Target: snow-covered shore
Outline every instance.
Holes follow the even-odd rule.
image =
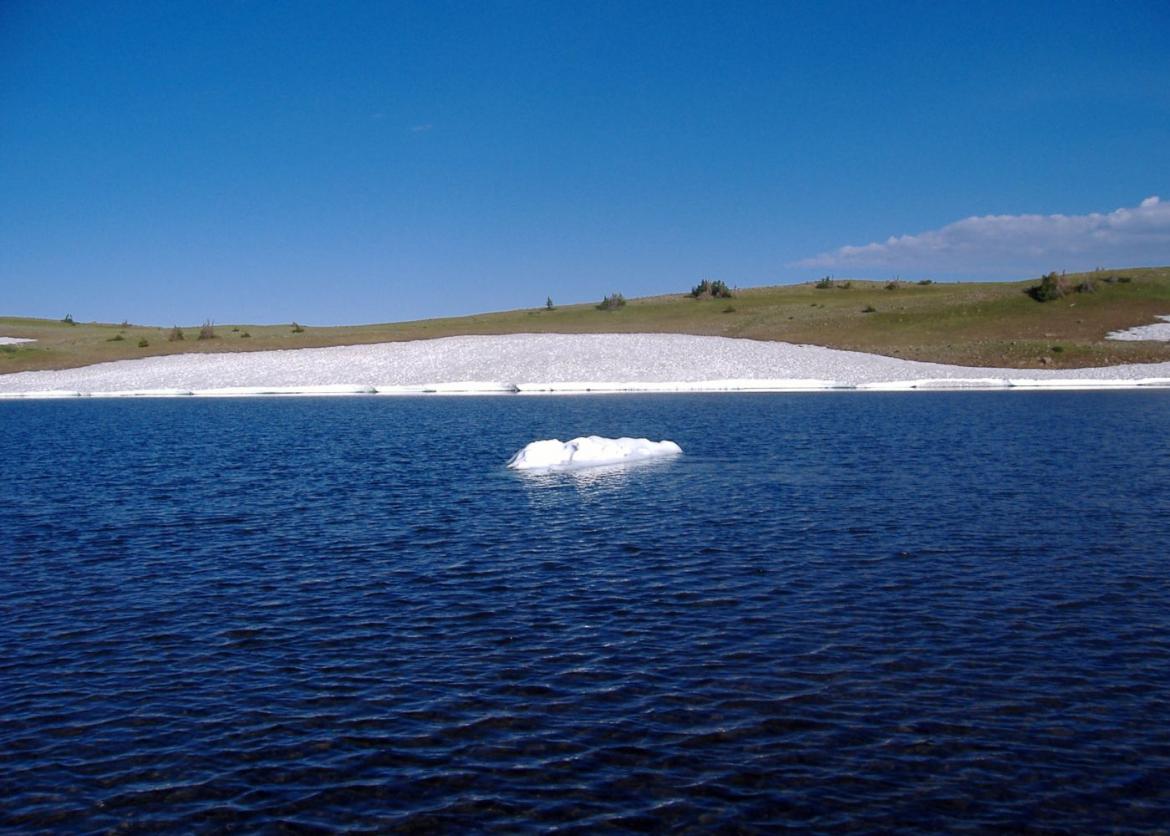
[[[1125,330],[1111,332],[1106,335],[1107,339],[1123,341],[1140,341],[1145,340],[1170,341],[1170,314],[1156,317],[1162,322],[1141,326],[1136,326]]]
[[[318,394],[506,393],[650,391],[787,391],[823,389],[1084,388],[1170,386],[1170,363],[1062,370],[1030,370],[965,367],[926,363],[804,345],[713,337],[661,334],[583,335],[523,334],[500,336],[470,336],[361,346],[219,354],[189,354],[105,363],[76,369],[0,374],[0,398],[95,396],[220,396]]]

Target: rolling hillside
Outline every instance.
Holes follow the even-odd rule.
[[[893,283],[852,280],[740,289],[730,298],[692,298],[688,293],[635,299],[614,310],[601,310],[593,303],[376,325],[344,326],[214,324],[213,336],[199,340],[200,326],[183,326],[180,341],[172,327],[54,321],[0,316],[0,335],[35,339],[33,343],[0,345],[0,373],[75,367],[101,362],[177,353],[242,351],[320,347],[435,338],[454,335],[541,332],[586,333],[686,333],[802,343],[959,365],[1028,368],[1067,368],[1170,360],[1170,343],[1106,341],[1107,332],[1153,323],[1158,315],[1170,314],[1170,267],[1095,271],[1063,277],[1065,296],[1039,303],[1027,292],[1040,281],[977,283]]]

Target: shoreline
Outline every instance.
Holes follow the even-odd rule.
[[[1039,370],[950,366],[807,345],[729,338],[666,334],[522,334],[499,336],[469,336],[369,345],[215,354],[185,354],[111,362],[74,369],[0,374],[0,399],[164,397],[366,396],[723,392],[1065,390],[1170,388],[1170,362],[1090,368]]]
[[[466,383],[437,383],[432,385],[371,387],[326,385],[322,386],[201,389],[157,389],[87,392],[71,390],[50,390],[19,392],[0,392],[0,401],[89,399],[232,398],[480,396],[554,396],[622,394],[693,394],[855,392],[893,392],[1088,391],[1107,391],[1153,389],[1170,389],[1170,378],[1159,377],[1117,381],[1095,380],[966,379],[890,381],[852,385],[827,382],[791,383],[762,381],[748,385],[737,385],[732,381],[699,381],[675,384],[639,383],[521,384],[514,385],[472,382]]]

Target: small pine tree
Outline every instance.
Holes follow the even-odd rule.
[[[1054,272],[1042,276],[1040,284],[1029,289],[1028,293],[1036,300],[1042,302],[1051,301],[1062,298],[1068,293],[1068,284],[1064,277]]]
[[[551,296],[547,296],[545,308],[550,311],[554,310],[554,304]]]
[[[698,285],[692,288],[690,295],[695,298],[706,296],[713,298],[731,298],[733,295],[731,290],[724,281],[703,279]]]

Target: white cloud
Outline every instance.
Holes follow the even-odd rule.
[[[859,267],[880,268],[908,272],[917,270],[976,273],[1009,270],[1084,269],[1100,265],[1119,267],[1170,263],[1170,204],[1152,195],[1136,207],[1083,215],[992,215],[966,218],[937,229],[913,235],[892,236],[884,242],[847,246],[796,262],[793,266],[837,269]]]

